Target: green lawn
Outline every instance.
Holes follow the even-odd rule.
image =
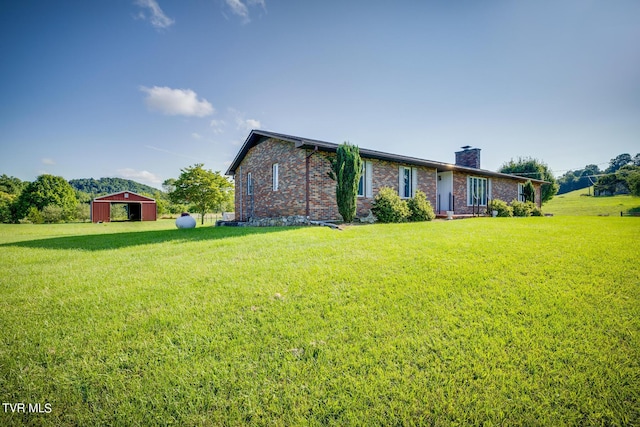
[[[586,188],[559,195],[557,195],[547,203],[543,205],[543,212],[563,216],[567,215],[576,216],[620,216],[620,212],[625,212],[633,208],[640,208],[640,197],[634,197],[629,195],[609,196],[598,197],[588,196],[593,194],[593,189]]]
[[[638,218],[557,217],[547,218],[484,218],[411,224],[355,226],[339,232],[328,228],[212,228],[177,230],[171,221],[93,225],[0,225],[0,387],[3,403],[49,404],[52,412],[35,414],[0,412],[0,425],[402,425],[638,425],[640,421],[640,224]]]

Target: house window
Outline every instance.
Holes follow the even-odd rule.
[[[468,177],[468,181],[467,194],[468,198],[467,203],[468,206],[472,206],[476,205],[485,206],[487,205],[488,191],[488,181],[486,178],[474,177]]]
[[[400,166],[399,169],[399,196],[403,198],[409,198],[415,196],[415,190],[417,186],[417,168],[404,167]]]
[[[279,177],[279,167],[278,163],[274,163],[272,166],[272,181],[273,191],[278,191],[279,185],[279,181],[278,183]]]
[[[521,202],[523,202],[525,201],[524,192],[524,184],[522,183],[518,183],[518,196],[517,200]]]
[[[358,191],[357,195],[360,197],[372,197],[372,162],[368,161],[363,161],[360,179],[358,185]]]
[[[253,184],[251,172],[247,173],[247,195],[253,195]]]
[[[365,193],[365,189],[366,181],[365,177],[366,171],[365,163],[363,162],[362,161],[361,174],[358,185],[358,190],[357,195],[361,197],[364,197]]]

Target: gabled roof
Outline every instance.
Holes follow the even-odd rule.
[[[155,202],[155,199],[147,197],[131,191],[122,191],[113,193],[98,197],[94,198],[93,201],[130,201],[135,202],[144,201]],[[125,193],[129,195],[134,197],[125,197]]]
[[[377,151],[359,147],[359,151],[362,158],[383,160],[419,166],[423,166],[434,168],[439,172],[454,171],[477,175],[511,179],[516,179],[522,181],[530,180],[536,183],[546,183],[546,181],[538,180],[510,174],[506,174],[487,170],[461,166],[453,164],[428,160],[407,156]],[[269,138],[273,138],[295,143],[296,148],[316,149],[320,151],[331,152],[335,152],[339,144],[266,131],[260,130],[252,130],[225,174],[228,175],[234,175],[242,160],[245,156],[249,149]]]

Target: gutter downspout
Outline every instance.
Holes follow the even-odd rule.
[[[243,195],[242,188],[242,166],[240,166],[239,169],[239,177],[240,177],[238,181],[239,187],[239,207],[240,209],[238,221],[243,221],[243,204],[242,193]]]
[[[306,191],[306,217],[309,218],[310,216],[310,159],[313,154],[318,151],[318,146],[316,145],[311,153],[307,155],[305,159],[306,165],[306,181],[305,185]]]

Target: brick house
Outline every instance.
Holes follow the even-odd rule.
[[[338,144],[259,130],[252,130],[225,174],[235,178],[235,213],[237,221],[246,221],[250,218],[275,218],[298,215],[308,217],[312,220],[340,220],[335,195],[335,182],[329,178],[328,172],[330,168],[328,158],[335,155]],[[488,201],[495,198],[509,202],[514,199],[522,200],[522,190],[527,178],[480,169],[480,150],[464,146],[462,151],[456,153],[456,165],[360,148],[360,154],[364,164],[363,176],[360,181],[357,208],[357,216],[368,216],[375,195],[381,187],[394,188],[402,198],[411,198],[417,190],[422,190],[438,215],[452,210],[457,214],[470,214],[474,212],[484,212]],[[541,186],[545,181],[532,180],[536,193],[536,204],[540,207]]]

